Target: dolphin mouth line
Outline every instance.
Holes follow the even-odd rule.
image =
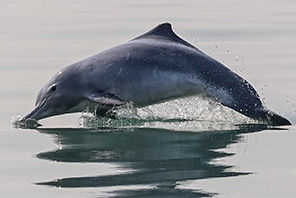
[[[37,120],[35,119],[30,118],[35,114],[43,107],[50,96],[47,97],[43,100],[41,104],[36,106],[35,109],[34,109],[27,115],[20,120],[23,121],[30,119],[33,120]]]

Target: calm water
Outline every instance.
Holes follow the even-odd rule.
[[[197,197],[201,196],[238,197],[273,196],[296,197],[296,127],[267,128],[263,125],[246,125],[243,118],[209,102],[196,99],[181,100],[148,109],[150,114],[162,116],[165,120],[135,121],[111,123],[111,127],[98,127],[88,130],[80,125],[94,127],[97,123],[89,119],[80,118],[81,114],[67,115],[41,120],[42,127],[38,129],[14,129],[10,123],[14,116],[26,114],[32,109],[37,92],[57,70],[65,66],[110,47],[127,41],[147,31],[158,24],[167,21],[173,24],[174,31],[188,41],[225,64],[253,84],[264,101],[267,107],[284,115],[296,124],[296,20],[295,1],[261,1],[230,1],[149,1],[143,2],[123,1],[0,1],[0,79],[1,83],[0,112],[0,154],[1,158],[0,171],[0,197]],[[179,118],[190,115],[199,116],[202,121],[185,121]]]

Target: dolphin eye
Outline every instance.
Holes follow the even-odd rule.
[[[55,84],[53,85],[51,85],[53,86],[49,89],[54,92],[55,90],[56,92],[56,88],[57,88]]]

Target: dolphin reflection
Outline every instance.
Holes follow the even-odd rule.
[[[210,162],[217,158],[225,157],[233,154],[214,150],[224,148],[233,143],[241,141],[241,134],[256,132],[266,129],[265,125],[246,125],[245,127],[241,127],[237,130],[233,130],[202,132],[174,132],[163,129],[135,128],[131,129],[54,129],[38,129],[39,132],[52,135],[61,145],[60,149],[37,154],[37,158],[67,163],[113,163],[120,164],[122,169],[135,170],[131,172],[114,175],[77,177],[76,176],[38,183],[38,185],[47,185],[65,188],[84,187],[106,187],[132,185],[143,184],[156,185],[157,188],[144,190],[122,190],[114,192],[123,196],[128,196],[141,197],[144,192],[152,196],[157,196],[168,195],[172,193],[176,196],[211,196],[211,193],[205,193],[197,189],[185,190],[175,188],[179,182],[190,180],[196,180],[217,177],[224,177],[244,175],[251,173],[239,172],[235,172],[229,169],[233,166],[219,165],[215,165]]]

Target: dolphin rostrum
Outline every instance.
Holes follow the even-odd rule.
[[[166,101],[172,99],[196,95],[200,95],[208,97],[248,117],[266,122],[272,125],[292,125],[289,121],[283,117],[265,108],[262,103],[255,89],[243,78],[236,74],[219,62],[210,57],[178,36],[172,31],[171,24],[167,23],[163,23],[146,33],[128,42],[106,50],[79,62],[75,63],[64,68],[57,72],[53,77],[39,92],[37,96],[35,108],[31,113],[22,118],[23,121],[29,119],[38,120],[52,116],[68,113],[81,112],[88,108],[92,112],[98,116],[110,116],[110,109],[127,103],[131,103],[136,107],[141,107]]]

